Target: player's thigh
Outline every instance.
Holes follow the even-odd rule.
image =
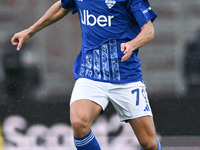
[[[84,126],[88,125],[89,126],[100,112],[106,108],[108,104],[108,100],[106,96],[106,85],[103,83],[87,79],[83,78],[81,78],[76,81],[76,82],[73,89],[70,102],[70,117],[73,128],[75,124],[76,125],[80,125]]]
[[[102,110],[102,107],[98,104],[90,100],[84,99],[80,99],[82,100],[78,100],[72,103],[70,107],[70,119],[72,123],[77,123],[77,122],[81,124],[82,122],[90,126],[95,118],[99,115]]]
[[[137,136],[138,140],[142,146],[143,143],[144,144],[148,143],[149,142],[154,142],[154,144],[157,140],[156,138],[156,134],[153,118],[152,116],[143,116],[145,117],[141,117],[134,119],[128,120],[128,121],[130,124],[135,133],[136,137]]]

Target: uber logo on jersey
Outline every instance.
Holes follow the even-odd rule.
[[[79,9],[81,21],[82,24],[90,26],[95,26],[96,24],[100,26],[101,27],[109,26],[109,28],[112,24],[111,25],[112,20],[114,17],[115,16],[111,16],[107,15],[109,16],[101,15],[96,17],[95,15],[91,14],[90,14],[88,10],[83,10]]]
[[[105,0],[105,2],[109,9],[111,9],[116,3],[116,1],[114,0]]]

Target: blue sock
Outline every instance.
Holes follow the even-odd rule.
[[[162,150],[162,148],[159,140],[157,138],[158,148],[157,150]],[[141,150],[143,150],[142,146],[140,149]]]
[[[159,140],[157,139],[158,146],[158,150],[162,150],[162,147]]]
[[[89,131],[91,132],[87,135],[81,138],[78,138],[74,137],[74,142],[77,149],[78,150],[101,150],[99,145],[92,131]]]

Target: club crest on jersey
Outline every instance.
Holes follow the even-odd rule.
[[[116,1],[114,0],[105,0],[105,2],[109,9],[111,9],[116,3]]]

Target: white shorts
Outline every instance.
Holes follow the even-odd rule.
[[[84,78],[80,78],[75,83],[70,102],[70,105],[74,102],[81,99],[87,99],[99,104],[102,108],[104,111],[107,106],[109,102],[111,102],[119,116],[121,121],[125,121],[131,119],[133,119],[144,116],[152,116],[152,112],[149,103],[146,91],[146,86],[141,81],[137,82],[122,84],[115,84],[104,82],[95,81]]]

